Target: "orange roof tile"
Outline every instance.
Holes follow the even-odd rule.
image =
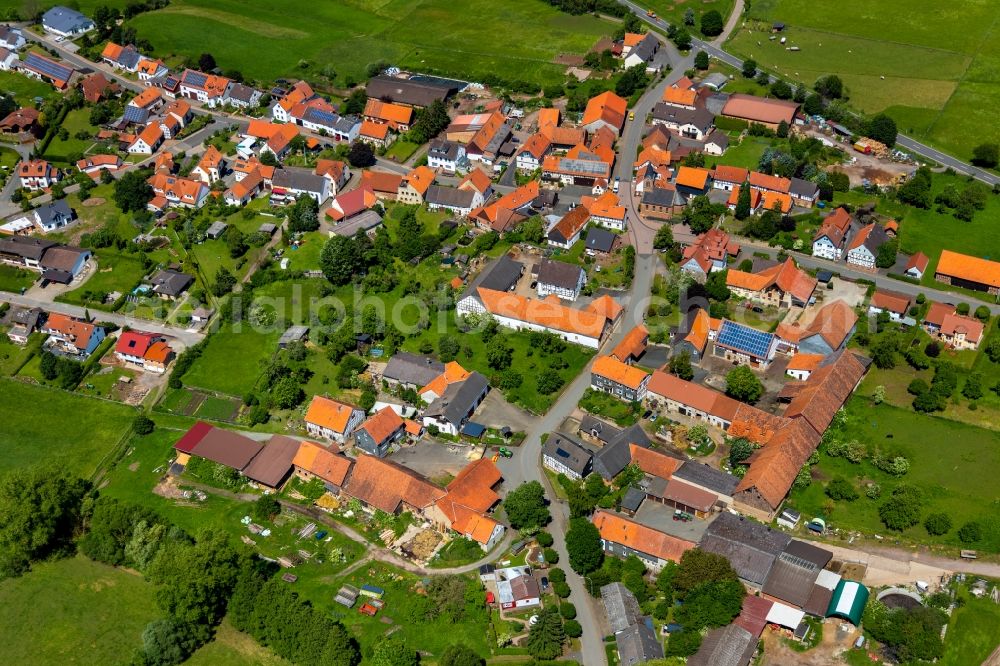
[[[552,142],[547,136],[540,132],[531,136],[522,146],[519,152],[528,154],[536,158],[543,157],[549,151]]]
[[[366,170],[362,172],[360,186],[369,188],[375,193],[391,194],[395,195],[403,179],[402,175],[387,172]]]
[[[407,433],[412,436],[416,436],[420,434],[423,430],[423,425],[411,419],[404,419],[404,426]]]
[[[924,322],[940,327],[943,325],[945,316],[956,311],[955,305],[934,302],[931,303],[927,313],[924,318]]]
[[[710,174],[709,170],[701,168],[683,166],[679,168],[675,182],[678,185],[700,190],[706,188]]]
[[[901,293],[884,290],[876,290],[871,299],[870,305],[876,308],[902,315],[905,315],[910,305],[910,297]]]
[[[451,384],[463,381],[469,377],[470,372],[463,367],[458,362],[452,361],[445,364],[445,370],[417,392],[420,395],[431,392],[438,396],[443,395],[447,387]]]
[[[665,89],[662,99],[666,103],[675,105],[690,106],[695,106],[698,95],[697,91],[693,89],[685,89],[669,87]]]
[[[948,250],[942,250],[935,273],[971,282],[986,285],[990,287],[1000,287],[1000,263],[993,261],[959,253]]]
[[[557,127],[559,124],[561,115],[559,109],[555,108],[541,108],[538,113],[538,125],[540,129],[546,127]]]
[[[740,167],[725,165],[717,165],[714,170],[714,180],[742,184],[747,180],[749,171],[747,169]]]
[[[421,510],[430,506],[447,493],[445,491],[414,471],[390,461],[364,454],[358,456],[352,473],[344,490],[350,496],[354,497],[371,506],[387,513],[395,513],[403,503]]]
[[[708,340],[710,328],[710,318],[708,312],[702,308],[698,308],[691,322],[691,327],[684,339],[693,346],[701,353],[704,352]]]
[[[160,68],[165,68],[164,63],[160,60],[145,60],[139,63],[137,70],[140,73],[151,75],[155,74]]]
[[[671,478],[672,474],[680,467],[682,461],[654,450],[633,444],[629,445],[632,462],[638,466],[644,473],[667,480]]]
[[[129,104],[140,108],[146,108],[161,100],[161,93],[159,88],[154,87],[150,87],[146,88],[130,101]]]
[[[751,171],[748,179],[751,186],[767,190],[784,193],[788,193],[792,182],[788,179],[755,171]]]
[[[626,364],[612,356],[599,356],[592,365],[592,373],[632,389],[638,389],[648,376],[646,372],[637,367]]]
[[[972,343],[977,343],[981,340],[984,330],[984,324],[980,321],[971,317],[959,315],[956,313],[949,313],[944,316],[941,328],[941,333],[948,336],[951,336],[964,334],[966,340]]]
[[[635,46],[640,43],[645,36],[645,34],[641,33],[625,33],[623,40],[623,45],[630,48]]]
[[[313,397],[305,416],[305,421],[338,433],[344,433],[352,414],[357,408],[348,405],[319,395]]]
[[[293,460],[293,465],[337,486],[342,486],[353,462],[348,458],[311,441],[302,441]]]
[[[799,353],[794,355],[787,365],[787,370],[803,370],[810,371],[815,370],[826,357],[821,354],[813,354]]]
[[[647,387],[649,392],[673,401],[682,403],[707,414],[711,414],[730,422],[735,418],[740,403],[725,395],[696,383],[684,380],[674,375],[660,371],[654,371]]]
[[[694,543],[671,536],[622,517],[600,509],[594,516],[592,521],[599,531],[602,539],[623,545],[634,550],[651,555],[660,559],[678,562],[685,551],[695,548]]]
[[[478,294],[487,312],[565,332],[571,332],[597,339],[603,337],[608,321],[604,315],[586,310],[577,310],[561,305],[557,300],[540,300],[528,298],[509,292],[501,292],[479,287]]]
[[[436,176],[433,170],[426,166],[420,166],[413,170],[404,178],[404,182],[408,183],[410,187],[422,195],[426,193],[428,189],[434,182]]]
[[[484,457],[472,462],[465,466],[451,482],[445,487],[449,494],[444,498],[450,501],[467,507],[478,512],[485,512],[495,505],[501,498],[493,489],[502,480],[502,475],[498,467],[488,458]]]
[[[385,140],[388,136],[391,127],[387,124],[381,124],[366,120],[361,123],[359,134],[361,136],[381,140]]]
[[[792,204],[790,195],[786,193],[775,192],[766,190],[763,194],[761,205],[765,210],[777,210],[784,214],[790,211]]]
[[[204,170],[213,169],[218,169],[224,158],[222,154],[214,145],[210,145],[199,161],[197,166]]]
[[[585,109],[581,125],[588,125],[598,120],[602,120],[620,130],[624,123],[628,104],[627,100],[610,91],[607,91],[590,99]]]
[[[173,353],[172,349],[165,341],[156,341],[150,345],[143,357],[145,361],[150,361],[156,363],[165,364]]]
[[[648,163],[655,167],[664,166],[669,166],[671,162],[671,152],[668,150],[663,150],[654,146],[649,146],[642,150],[634,162],[633,167],[640,167]]]
[[[588,210],[585,206],[581,205],[566,213],[553,227],[550,233],[557,231],[567,240],[571,239],[581,230],[582,230],[589,220],[590,214]]]
[[[109,41],[103,50],[101,56],[104,58],[117,61],[122,52],[124,47],[113,42]]]
[[[586,196],[581,197],[581,204],[589,210],[591,216],[621,220],[625,219],[626,213],[626,208],[620,202],[619,196],[610,190],[607,190],[601,195],[595,198]]]
[[[409,125],[413,119],[413,109],[408,107],[386,102],[373,98],[369,98],[366,103],[363,116],[375,118],[394,125],[399,124]]]
[[[391,407],[386,406],[371,416],[359,426],[358,430],[363,430],[368,433],[377,444],[380,444],[396,433],[399,429],[404,427],[403,419]]]
[[[470,188],[483,194],[487,192],[492,185],[491,177],[479,168],[476,168],[471,170],[459,184],[458,189],[468,189]]]
[[[647,328],[643,325],[639,324],[626,334],[622,340],[614,349],[611,353],[612,356],[623,362],[630,358],[638,358],[646,351],[649,335]]]
[[[606,293],[594,300],[586,309],[604,317],[609,321],[615,321],[625,309]]]

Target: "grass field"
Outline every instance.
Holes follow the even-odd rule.
[[[983,664],[1000,641],[1000,606],[988,599],[980,599],[966,593],[961,593],[966,603],[954,612],[950,620],[945,640],[945,654],[937,663],[943,666],[964,666],[968,664]]]
[[[38,564],[25,576],[0,582],[0,639],[5,663],[61,666],[68,663],[91,664],[126,663],[141,643],[141,631],[146,624],[161,615],[154,603],[153,588],[139,576],[79,557]]]
[[[117,443],[130,424],[136,413],[133,409],[124,405],[90,398],[58,390],[32,386],[13,380],[0,380],[0,404],[4,405],[4,421],[0,433],[0,449],[4,454],[0,462],[0,472],[38,463],[52,463],[84,476],[92,474],[100,461]]]
[[[141,262],[132,256],[126,255],[114,248],[102,248],[95,251],[98,265],[97,271],[80,286],[57,297],[56,301],[89,306],[107,308],[111,305],[93,300],[92,295],[110,293],[115,291],[126,293],[135,288],[146,274]]]
[[[561,81],[565,68],[552,62],[561,53],[581,55],[601,36],[615,31],[613,23],[590,16],[570,16],[539,0],[520,0],[500,4],[484,0],[470,0],[462,4],[460,12],[449,0],[325,0],[310,5],[308,12],[290,12],[283,6],[260,0],[176,0],[164,9],[140,15],[131,21],[140,36],[151,40],[159,55],[198,55],[209,49],[222,69],[237,69],[249,77],[267,80],[284,77],[327,75],[334,70],[340,85],[349,77],[361,82],[368,64],[383,60],[402,67],[475,79],[493,73],[510,80],[530,80],[539,83]],[[509,36],[517,34],[517,46],[510,44]]]
[[[849,91],[851,104],[866,114],[884,110],[894,116],[901,130],[968,160],[974,146],[981,142],[1000,140],[1000,127],[994,121],[992,111],[1000,101],[1000,32],[995,30],[996,6],[982,0],[961,0],[944,8],[930,0],[885,0],[876,7],[863,0],[846,0],[836,3],[805,3],[795,0],[759,0],[751,6],[749,23],[730,38],[730,50],[782,75],[811,85],[820,76],[832,73],[840,74]],[[784,21],[787,45],[768,40],[771,21]],[[800,46],[800,52],[786,51],[787,46]]]
[[[910,471],[902,478],[894,478],[877,469],[867,460],[855,465],[843,458],[832,458],[821,451],[819,464],[813,469],[820,474],[806,490],[793,492],[788,503],[809,517],[821,514],[826,497],[823,492],[824,483],[835,476],[843,476],[859,486],[861,481],[869,480],[880,484],[883,498],[887,498],[893,488],[903,483],[919,487],[925,499],[922,516],[935,512],[948,512],[954,524],[952,531],[941,537],[930,537],[921,524],[904,531],[902,538],[917,542],[961,546],[955,533],[965,521],[983,520],[985,536],[982,542],[972,547],[991,552],[1000,552],[1000,521],[995,518],[998,506],[994,490],[994,472],[1000,465],[1000,433],[941,418],[923,415],[887,404],[874,406],[869,398],[858,394],[849,401],[847,408],[849,420],[843,435],[845,442],[855,438],[862,443],[898,452],[909,459]],[[863,495],[854,502],[836,502],[827,523],[837,528],[858,530],[865,534],[891,535],[881,523],[878,514],[879,501],[870,500]]]
[[[733,8],[734,0],[703,0],[699,2],[689,2],[685,0],[647,0],[639,4],[655,11],[659,17],[664,19],[669,23],[682,24],[687,9],[692,9],[696,17],[696,24],[687,28],[696,37],[703,37],[699,31],[698,19],[706,12],[712,10],[717,10],[726,21]]]
[[[20,293],[22,289],[28,288],[38,279],[39,275],[37,272],[19,268],[5,264],[0,267],[0,290],[9,292]]]
[[[94,142],[92,137],[96,135],[98,129],[89,123],[90,108],[81,108],[69,112],[61,126],[69,135],[65,141],[57,137],[52,140],[47,149],[44,156],[47,160],[64,164],[70,161],[70,157],[76,154],[83,154]],[[78,139],[75,135],[79,132],[86,132],[89,136],[85,139]]]
[[[199,649],[185,662],[186,666],[290,666],[290,662],[283,659],[259,644],[251,637],[233,628],[226,620],[217,629],[214,641]]]
[[[0,91],[13,95],[18,104],[31,107],[34,97],[46,97],[56,93],[51,85],[13,72],[0,71]]]

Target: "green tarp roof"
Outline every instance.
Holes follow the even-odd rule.
[[[860,625],[862,615],[870,593],[868,589],[857,581],[841,580],[834,591],[826,613],[826,617],[837,617],[848,620],[856,626]]]

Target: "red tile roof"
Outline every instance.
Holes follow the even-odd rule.
[[[871,297],[870,305],[876,308],[901,315],[905,315],[910,306],[911,301],[909,296],[896,292],[885,290],[877,290]]]
[[[1000,287],[1000,263],[993,261],[959,253],[948,250],[942,250],[938,264],[936,268],[936,273],[966,281],[985,285],[992,288]]]
[[[625,362],[630,358],[638,359],[646,351],[649,335],[648,329],[644,325],[639,324],[626,334],[622,341],[617,345],[611,353],[611,355],[620,361]]]
[[[414,471],[390,461],[363,454],[357,458],[352,474],[345,488],[346,493],[377,509],[389,513],[395,513],[402,503],[420,510],[427,508],[446,495],[445,491]]]
[[[634,550],[651,555],[660,559],[678,562],[685,551],[695,548],[694,543],[680,539],[600,509],[594,516],[592,521],[599,531],[602,539],[623,545]]]

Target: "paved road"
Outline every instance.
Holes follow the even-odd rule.
[[[108,321],[120,326],[127,326],[131,328],[160,334],[173,337],[187,347],[199,342],[206,336],[202,333],[170,326],[150,320],[137,318],[116,313],[95,310],[90,313],[99,321]],[[27,307],[37,307],[52,312],[56,312],[77,317],[84,317],[87,309],[83,307],[27,297],[7,292],[0,291],[0,301],[5,301],[15,305]]]

